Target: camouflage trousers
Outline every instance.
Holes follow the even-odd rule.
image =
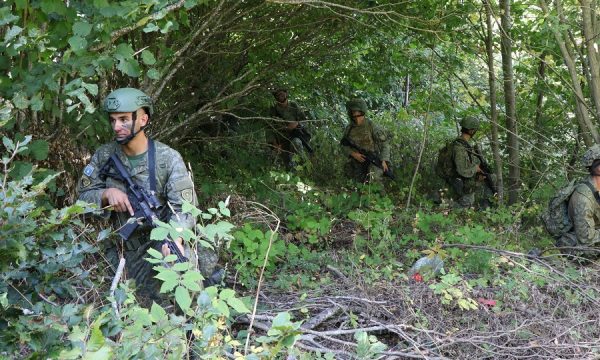
[[[561,253],[568,255],[578,262],[584,263],[590,260],[600,258],[600,249],[594,248],[594,246],[590,246],[580,242],[574,232],[567,232],[560,237],[556,242],[556,247],[564,247],[564,249],[560,249]]]
[[[105,251],[106,256],[115,271],[122,256],[125,260],[125,268],[122,279],[124,280],[129,279],[134,280],[138,300],[142,306],[149,307],[153,301],[163,306],[169,303],[166,296],[160,294],[161,281],[155,278],[156,272],[153,268],[154,265],[144,259],[150,256],[147,252],[150,247],[161,252],[162,242],[148,240],[150,236],[145,236],[141,239],[137,238],[132,238],[123,242],[119,239],[109,244]]]
[[[282,137],[278,140],[278,144],[281,145],[281,151],[279,152],[275,151],[276,161],[281,161],[287,170],[293,169],[296,165],[294,158],[294,154],[302,158],[306,156],[302,142],[299,138],[295,137],[289,139]]]
[[[365,183],[382,182],[383,178],[383,170],[375,166],[368,162],[361,163],[356,160],[352,158],[346,164],[344,168],[344,172],[348,178],[360,183]]]
[[[446,182],[449,186],[455,203],[455,207],[460,208],[467,208],[475,206],[476,196],[478,199],[478,208],[488,208],[491,204],[491,200],[493,197],[493,191],[485,183],[483,179],[480,180],[475,178],[460,178],[456,177],[456,178],[447,179]],[[493,183],[495,181],[495,176],[491,174]]]
[[[105,250],[106,257],[115,271],[122,256],[126,262],[123,279],[130,279],[134,280],[136,288],[136,294],[141,305],[149,307],[153,301],[164,307],[170,303],[166,294],[160,294],[161,280],[155,278],[157,272],[153,269],[154,265],[144,259],[151,256],[146,252],[151,248],[161,252],[163,242],[159,241],[149,240],[149,233],[143,236],[135,237],[125,241],[118,240],[110,243]],[[193,254],[186,245],[185,251],[185,255],[194,264],[197,260],[199,270],[205,279],[210,277],[216,267],[218,260],[218,256],[212,249],[204,248],[198,249],[199,254]]]

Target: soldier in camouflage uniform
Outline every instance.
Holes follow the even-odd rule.
[[[582,164],[588,170],[589,175],[578,184],[573,191],[569,200],[568,209],[568,215],[573,225],[572,229],[557,240],[557,247],[568,247],[565,252],[587,258],[597,258],[600,253],[598,247],[600,247],[600,196],[598,192],[600,188],[600,145],[595,145],[586,151],[582,159]]]
[[[453,176],[445,179],[452,191],[457,207],[462,208],[472,207],[475,202],[475,194],[477,190],[483,187],[484,177],[483,173],[480,167],[480,161],[473,147],[469,142],[479,128],[480,124],[478,119],[473,117],[466,117],[461,122],[461,135],[452,142]],[[489,206],[488,198],[493,195],[486,185],[482,201],[485,207]]]
[[[272,146],[275,151],[277,156],[280,156],[286,167],[290,169],[294,167],[293,157],[296,153],[300,156],[304,156],[304,149],[301,140],[297,137],[292,137],[292,131],[302,125],[302,121],[306,120],[306,116],[297,104],[288,100],[288,93],[286,89],[280,88],[272,92],[276,102],[270,109],[270,117],[278,120],[271,123],[268,127],[266,133],[266,141]]]
[[[356,98],[348,101],[346,107],[350,122],[344,131],[343,136],[361,148],[375,153],[382,161],[383,170],[366,161],[365,156],[351,147],[347,146],[343,146],[344,153],[350,158],[345,167],[346,176],[358,182],[381,181],[384,171],[387,171],[390,159],[390,147],[388,141],[388,136],[384,130],[366,117],[367,111],[367,106],[364,100]]]
[[[175,150],[157,141],[150,140],[146,135],[144,129],[148,124],[153,113],[153,106],[150,98],[140,90],[129,88],[122,88],[112,92],[105,100],[104,107],[115,135],[115,141],[102,146],[97,150],[84,170],[78,186],[79,199],[94,204],[103,209],[102,217],[109,219],[115,229],[122,227],[134,213],[126,193],[126,187],[123,182],[104,175],[104,166],[112,153],[117,155],[134,181],[147,191],[151,192],[151,185],[149,169],[149,149],[154,147],[155,189],[160,205],[156,212],[163,222],[174,220],[184,228],[193,229],[195,225],[195,219],[189,214],[181,213],[182,204],[184,200],[195,205],[196,201],[193,184],[180,154]],[[115,269],[121,257],[126,259],[126,276],[135,280],[142,303],[149,304],[151,300],[161,300],[159,295],[160,283],[154,276],[153,265],[146,261],[147,251],[151,247],[162,252],[165,256],[171,253],[167,245],[149,239],[150,226],[145,223],[138,227],[128,240],[115,240],[106,245],[106,256]],[[207,277],[216,263],[215,254],[206,254],[203,274]],[[179,237],[175,241],[181,252],[189,258],[195,260],[196,256],[191,256],[189,247]]]

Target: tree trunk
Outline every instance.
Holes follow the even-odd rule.
[[[489,0],[485,0],[487,35],[485,38],[486,51],[487,55],[488,75],[490,106],[490,119],[492,127],[491,131],[492,145],[491,143],[497,179],[498,200],[502,205],[504,197],[503,184],[502,161],[499,149],[498,120],[496,85],[496,81],[494,65],[493,33],[492,18],[492,12],[491,5]]]
[[[574,93],[576,105],[576,116],[584,143],[588,147],[600,142],[599,134],[589,118],[588,110],[584,102],[585,100],[578,76],[572,50],[563,33],[555,25],[550,27],[558,44],[565,63],[568,69],[571,79],[571,84]],[[545,0],[539,0],[539,4],[546,16],[550,16],[549,10]],[[556,6],[560,18],[561,10],[560,1],[556,0]]]
[[[519,143],[516,114],[516,98],[514,86],[512,55],[512,43],[511,32],[512,22],[510,12],[511,4],[511,0],[500,0],[501,14],[501,48],[504,88],[506,120],[509,171],[508,174],[508,205],[513,204],[517,202],[519,197],[520,181],[520,164]]]
[[[409,104],[410,83],[410,76],[411,75],[407,74],[405,79],[404,90],[403,101],[403,105],[402,103],[403,108],[407,108]]]
[[[591,94],[596,113],[596,119],[600,121],[600,65],[598,47],[598,32],[595,33],[593,17],[595,13],[592,12],[590,0],[580,0],[582,12],[582,23],[583,31],[587,53],[590,76],[590,82]]]

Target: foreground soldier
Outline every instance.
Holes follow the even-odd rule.
[[[378,126],[366,117],[367,110],[367,106],[364,100],[356,98],[348,101],[346,105],[347,112],[350,119],[350,123],[345,129],[343,135],[343,139],[348,139],[359,147],[375,154],[381,161],[382,168],[377,167],[367,160],[365,155],[350,146],[343,146],[343,150],[350,159],[345,168],[346,175],[350,178],[358,182],[381,181],[383,173],[389,171],[390,149],[387,136],[383,129]]]
[[[163,222],[174,220],[184,228],[193,229],[196,220],[189,214],[180,213],[183,200],[195,204],[196,200],[192,182],[180,154],[166,145],[148,138],[144,130],[148,124],[153,113],[151,98],[141,91],[133,88],[121,88],[110,93],[104,102],[104,108],[108,114],[108,119],[115,134],[115,141],[101,146],[93,156],[91,162],[86,166],[78,187],[79,199],[91,203],[95,203],[100,208],[107,208],[103,213],[103,217],[110,220],[115,230],[125,225],[134,212],[126,192],[126,184],[113,176],[115,169],[105,167],[112,153],[118,157],[135,183],[157,197],[159,203],[156,213]],[[135,281],[143,304],[150,304],[152,300],[159,301],[160,282],[154,276],[153,265],[143,259],[148,256],[147,251],[151,247],[167,255],[171,253],[167,245],[149,239],[151,228],[146,222],[134,231],[130,238],[125,241],[120,239],[108,245],[105,254],[115,269],[121,257],[125,258],[127,276]],[[175,241],[180,252],[189,258],[191,251],[183,246],[182,239],[178,237]],[[211,274],[206,268],[203,274]]]
[[[466,208],[474,206],[475,200],[475,194],[478,188],[482,188],[486,176],[492,177],[492,174],[483,174],[481,161],[475,149],[470,143],[473,137],[478,130],[480,125],[478,119],[473,117],[466,117],[461,122],[461,135],[450,143],[449,154],[447,159],[443,159],[441,154],[437,165],[438,169],[447,167],[449,169],[443,170],[441,175],[451,189],[458,208]],[[481,201],[481,207],[489,207],[489,202],[488,198],[492,196],[494,191],[489,186],[485,186],[483,198]]]
[[[266,132],[266,141],[272,146],[275,151],[277,156],[280,156],[286,167],[291,170],[294,166],[293,158],[294,154],[303,155],[304,151],[302,140],[295,135],[302,126],[301,121],[306,120],[306,116],[297,104],[288,100],[288,93],[286,89],[279,88],[272,93],[276,102],[270,109],[270,118],[281,119],[272,123]]]
[[[585,257],[598,257],[600,254],[598,247],[600,246],[600,196],[598,192],[600,188],[600,145],[594,145],[583,155],[582,164],[588,171],[589,175],[583,181],[576,185],[568,202],[568,215],[573,225],[572,229],[560,237],[557,241],[557,247],[568,247],[567,252],[571,254],[576,254]]]

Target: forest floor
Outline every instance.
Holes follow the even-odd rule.
[[[353,240],[358,236],[367,236],[366,231],[351,221],[341,220],[331,227],[330,239],[335,239],[328,248],[319,251],[320,257],[302,260],[298,263],[280,263],[274,270],[265,272],[263,280],[256,288],[247,289],[239,284],[235,271],[230,271],[227,284],[249,298],[258,298],[258,306],[254,314],[237,318],[236,328],[247,329],[251,321],[253,331],[264,333],[269,329],[276,314],[285,311],[291,313],[294,321],[302,321],[300,337],[295,347],[311,352],[332,353],[338,359],[369,358],[386,359],[424,358],[429,359],[497,359],[588,359],[600,357],[600,319],[597,311],[600,300],[600,264],[592,262],[582,265],[571,262],[551,251],[535,257],[520,252],[480,245],[445,245],[458,252],[471,253],[490,262],[481,273],[467,271],[456,256],[447,257],[444,272],[433,276],[409,275],[407,261],[401,254],[396,261],[368,264],[364,259],[365,255],[354,257],[349,254],[355,251]],[[292,243],[298,236],[280,229],[281,238]],[[359,332],[369,334],[368,341],[357,341]],[[251,217],[239,214],[241,220]]]

